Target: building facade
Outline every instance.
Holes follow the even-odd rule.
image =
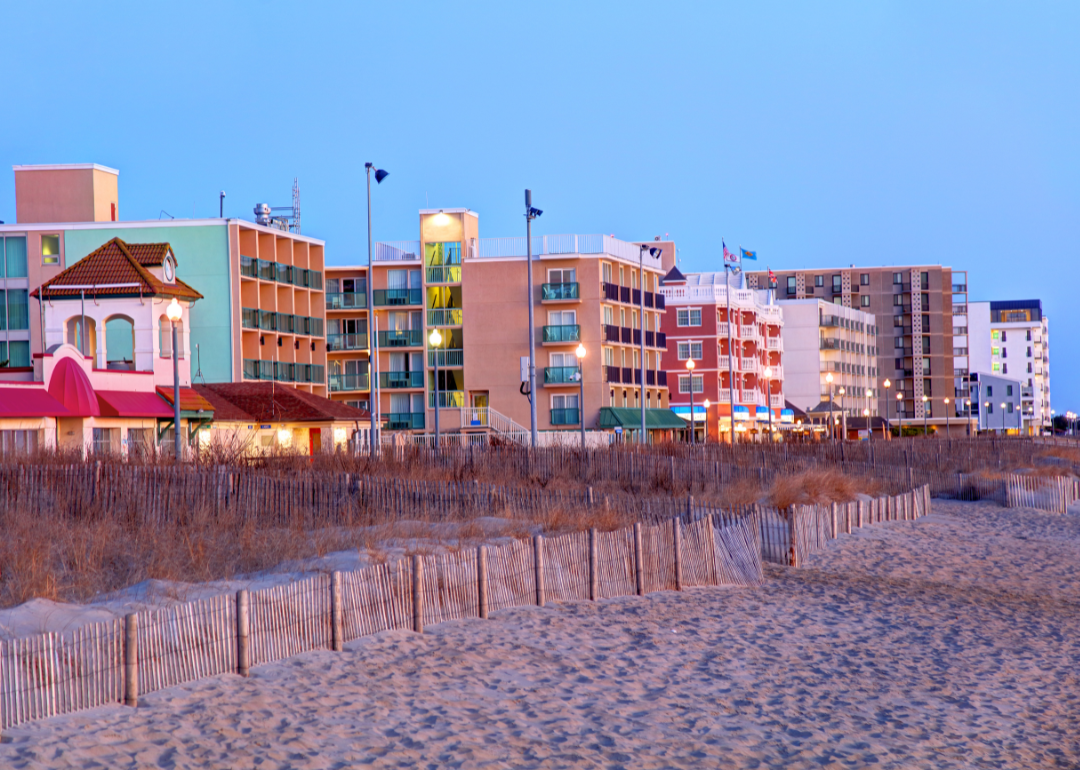
[[[885,389],[880,386],[886,378],[892,382],[890,412],[897,406],[905,418],[927,418],[930,424],[945,424],[947,407],[954,416],[957,401],[964,397],[969,369],[967,354],[967,273],[938,265],[828,268],[814,270],[776,271],[778,298],[782,300],[815,298],[875,315],[878,333],[877,354],[874,377],[879,381],[878,414],[885,416]],[[767,286],[768,272],[754,272],[747,275],[749,286]],[[897,391],[904,397],[895,401]]]
[[[832,397],[836,413],[864,417],[864,409],[869,409],[871,417],[879,416],[878,408],[890,393],[879,392],[881,385],[877,376],[877,317],[861,310],[814,298],[778,302],[783,314],[782,336],[785,362],[785,397],[794,405],[807,413]]]
[[[1018,434],[1023,426],[1022,403],[1023,394],[1022,383],[1018,380],[986,372],[973,372],[969,375],[966,400],[970,402],[970,417],[965,416],[979,431]]]
[[[699,409],[712,439],[730,440],[733,413],[735,436],[768,432],[770,426],[780,429],[787,374],[782,333],[784,318],[770,291],[736,288],[737,278],[732,278],[730,287],[725,285],[725,273],[692,273],[684,275],[674,267],[666,274],[661,290],[666,306],[661,328],[666,334],[667,348],[663,356],[663,365],[671,390],[671,409],[690,420],[691,388],[696,407],[693,416],[696,430]],[[691,372],[685,364],[692,359],[695,365]]]
[[[998,375],[1019,381],[1021,388],[1021,432],[1026,435],[1038,435],[1051,427],[1050,375],[1048,318],[1044,315],[1041,300],[1016,300],[1010,301],[970,302],[970,352],[972,371]]]

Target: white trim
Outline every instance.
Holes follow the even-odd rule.
[[[141,229],[161,227],[196,227],[236,225],[261,232],[282,236],[317,245],[326,246],[324,240],[260,225],[246,220],[213,218],[214,219],[183,219],[60,223],[17,223],[0,225],[0,233],[25,233],[41,231],[54,231],[109,229]]]
[[[449,214],[468,214],[473,216],[479,218],[479,214],[467,208],[462,208],[423,209],[419,210],[419,215],[436,215],[440,213]]]
[[[87,163],[85,164],[52,164],[30,165],[12,165],[13,171],[43,171],[66,170],[89,170],[91,169],[113,174],[119,176],[119,170],[94,163]]]

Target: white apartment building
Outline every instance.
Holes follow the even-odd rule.
[[[785,396],[796,407],[808,411],[829,400],[830,392],[835,396],[834,408],[855,416],[861,416],[867,407],[871,416],[879,416],[878,399],[881,393],[877,370],[878,333],[875,314],[818,299],[779,301],[783,316],[782,335],[784,352]],[[829,373],[833,376],[830,390]]]
[[[971,302],[969,314],[969,355],[972,373],[981,372],[1020,382],[1020,414],[1022,421],[1018,429],[1023,435],[1036,435],[1049,428],[1052,420],[1050,397],[1048,318],[1043,314],[1040,300],[1016,300],[1008,301]],[[957,404],[958,413],[964,413],[967,404]]]

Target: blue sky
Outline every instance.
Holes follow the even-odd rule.
[[[1080,3],[683,3],[581,2],[530,3],[9,3],[0,57],[6,118],[0,124],[0,220],[14,221],[11,164],[92,161],[119,168],[123,219],[217,215],[218,190],[227,190],[226,214],[250,218],[256,201],[286,205],[294,175],[301,183],[305,233],[328,240],[328,262],[357,263],[367,255],[363,162],[370,159],[391,172],[375,198],[376,239],[415,239],[419,207],[467,206],[481,213],[481,236],[520,235],[523,187],[533,188],[541,233],[610,233],[629,240],[668,234],[678,242],[682,266],[696,271],[720,265],[719,238],[759,250],[762,263],[777,268],[938,262],[969,271],[972,299],[1041,298],[1051,319],[1053,404],[1058,411],[1080,408],[1080,366],[1073,353],[1080,320],[1076,291],[1080,192]]]

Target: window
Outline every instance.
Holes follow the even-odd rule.
[[[1007,374],[1008,372],[1007,363],[1003,363],[1002,366],[1002,374]]]
[[[1030,358],[1032,357],[1032,348],[1028,345],[1026,352],[1027,357]]]
[[[903,306],[903,295],[899,294],[895,294],[893,302],[895,306]]]
[[[904,341],[902,337],[895,337],[894,340],[894,347],[901,350],[904,346]]]
[[[1032,364],[1030,361],[1027,365],[1027,373],[1032,373],[1033,371]]]
[[[796,294],[797,290],[797,280],[795,276],[787,276],[787,294]]]
[[[612,347],[603,347],[603,360],[605,366],[614,366],[614,351]]]
[[[860,299],[860,303],[862,307],[870,307],[870,296],[863,294]]]
[[[28,289],[9,289],[5,291],[0,288],[0,329],[19,330],[29,330],[29,323]]]
[[[1008,396],[1012,396],[1013,394],[1013,385],[1007,385],[1006,388],[1006,395]]]
[[[860,285],[864,286],[868,286],[870,281],[869,282],[870,277],[869,274],[860,274]]]
[[[563,269],[552,269],[548,271],[548,282],[553,284],[566,283],[576,283],[576,268],[565,268]]]
[[[1031,342],[1032,338],[1031,330],[1029,328],[1026,333],[1026,341],[1027,341]]]
[[[35,452],[39,446],[39,430],[0,430],[0,455],[18,454]]]
[[[114,436],[118,436],[119,428],[97,428],[93,428],[92,451],[97,454],[105,454],[114,451]]]
[[[435,242],[425,244],[425,264],[428,266],[436,266],[461,265],[461,242]]]
[[[578,405],[578,394],[561,394],[552,396],[552,409],[577,409]]]
[[[701,308],[681,308],[677,310],[677,326],[684,327],[701,326]]]
[[[27,278],[28,274],[26,240],[26,236],[10,236],[5,239],[0,239],[0,244],[4,249],[4,254],[0,254],[0,277],[15,278]]]
[[[610,263],[604,262],[602,265],[602,281],[606,283],[612,283],[612,267]]]
[[[1007,410],[1010,415],[1014,412],[1014,404],[1010,401],[1007,405]]]
[[[563,310],[561,311],[550,311],[548,314],[548,326],[572,325],[576,324],[576,310]]]
[[[993,386],[988,384],[987,389],[987,394],[988,398],[993,396]]]
[[[921,289],[925,290],[929,289],[929,274],[926,270],[921,273]]]
[[[679,375],[679,392],[684,394],[690,392],[691,375]],[[703,393],[703,375],[692,375],[693,385],[693,393]]]
[[[820,275],[816,275],[814,281],[815,287],[824,287],[824,276]]]
[[[59,235],[41,235],[41,241],[42,263],[46,265],[55,264],[59,264],[60,260],[60,242]]]
[[[987,410],[987,414],[993,414],[993,404],[994,403],[990,402],[986,405]],[[988,395],[990,395],[989,392]]]
[[[1006,343],[1007,339],[1007,330],[1001,330],[1001,341]]]
[[[903,272],[893,272],[893,285],[903,285]]]
[[[832,275],[832,289],[833,293],[840,293],[842,290],[842,277],[839,275]]]
[[[679,341],[677,351],[678,360],[684,361],[690,358],[697,360],[701,360],[703,356],[703,347],[701,341]]]
[[[603,323],[607,325],[614,325],[614,316],[612,307],[604,305],[603,308]]]

